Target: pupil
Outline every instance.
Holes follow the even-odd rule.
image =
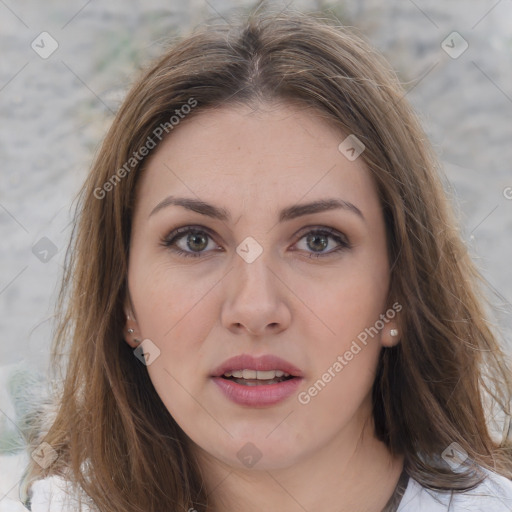
[[[196,234],[191,234],[189,240],[188,245],[190,249],[194,250],[196,249],[200,251],[200,250],[204,249],[207,245],[207,241],[205,236],[204,235]],[[199,243],[200,247],[196,247],[194,248],[193,246],[196,242]],[[190,240],[192,240],[191,244]]]
[[[326,248],[328,244],[327,237],[324,235],[309,235],[307,240],[309,245],[309,243],[313,240],[323,239],[323,243],[321,243],[320,251]],[[311,247],[310,245],[310,247],[314,249],[314,247]]]

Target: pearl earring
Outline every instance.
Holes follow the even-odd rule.
[[[134,329],[132,328],[128,328],[128,332],[129,334],[133,334],[134,333]]]
[[[392,329],[390,330],[390,334],[393,338],[394,337],[398,336],[398,330],[396,329]]]

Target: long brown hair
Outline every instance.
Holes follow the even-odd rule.
[[[509,415],[512,383],[505,356],[485,317],[478,273],[457,230],[442,180],[437,159],[389,64],[358,35],[332,19],[311,14],[287,13],[250,15],[237,23],[204,26],[176,43],[133,86],[117,114],[79,196],[76,221],[66,258],[66,269],[59,298],[59,320],[52,353],[56,365],[64,365],[66,372],[57,394],[58,409],[47,432],[35,442],[47,441],[60,457],[45,471],[33,463],[26,481],[57,473],[76,483],[101,511],[210,510],[201,472],[187,446],[188,438],[175,422],[154,389],[146,370],[123,339],[124,315],[133,202],[145,158],[129,161],[166,122],[168,135],[172,137],[170,115],[195,101],[183,123],[205,108],[270,100],[292,102],[313,108],[345,134],[354,134],[366,145],[362,157],[376,182],[385,218],[391,267],[390,297],[404,306],[400,316],[401,341],[396,347],[382,349],[373,390],[375,432],[393,454],[404,454],[408,473],[425,487],[443,490],[473,488],[482,478],[475,471],[453,472],[440,456],[454,442],[467,452],[469,461],[512,478],[511,438],[493,436],[486,422],[488,397],[497,410]]]

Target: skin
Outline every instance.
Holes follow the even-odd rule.
[[[213,369],[228,358],[243,353],[277,355],[297,366],[305,375],[298,392],[308,390],[349,348],[360,333],[372,325],[388,308],[389,269],[384,221],[375,186],[361,157],[351,162],[337,149],[344,136],[312,110],[275,102],[252,108],[237,105],[204,111],[181,123],[153,153],[139,183],[133,220],[128,276],[129,292],[125,305],[127,320],[126,342],[135,349],[135,338],[151,340],[161,353],[147,368],[153,384],[164,404],[191,441],[191,447],[201,465],[215,510],[275,510],[321,512],[359,511],[380,512],[396,486],[404,458],[391,456],[384,444],[375,439],[371,410],[371,391],[380,350],[400,341],[389,333],[396,325],[392,319],[306,406],[298,402],[296,393],[277,405],[259,408],[238,405],[225,398],[210,377]],[[351,202],[364,214],[364,220],[347,208],[311,214],[279,223],[278,212],[288,206],[332,197]],[[172,204],[149,216],[157,204],[169,195],[200,199],[230,211],[231,221],[220,221]],[[189,225],[208,228],[207,246],[186,233],[176,244],[184,251],[201,253],[201,257],[183,257],[161,243],[175,228]],[[331,227],[348,239],[351,247],[332,253],[340,244],[329,236],[327,248],[306,238],[309,230]],[[237,254],[236,247],[250,235],[264,251],[250,264]],[[262,457],[252,468],[246,467],[236,454],[248,442],[256,446]],[[319,252],[325,257],[310,257]]]

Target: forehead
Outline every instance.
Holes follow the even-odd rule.
[[[257,109],[246,106],[227,106],[217,109],[203,110],[181,124],[155,149],[148,162],[138,185],[137,208],[148,215],[155,204],[170,194],[193,197],[228,207],[241,204],[258,209],[269,208],[273,205],[337,196],[352,202],[358,202],[366,208],[376,207],[377,197],[373,181],[362,157],[351,161],[337,148],[347,136],[312,109],[280,103],[260,105]]]

